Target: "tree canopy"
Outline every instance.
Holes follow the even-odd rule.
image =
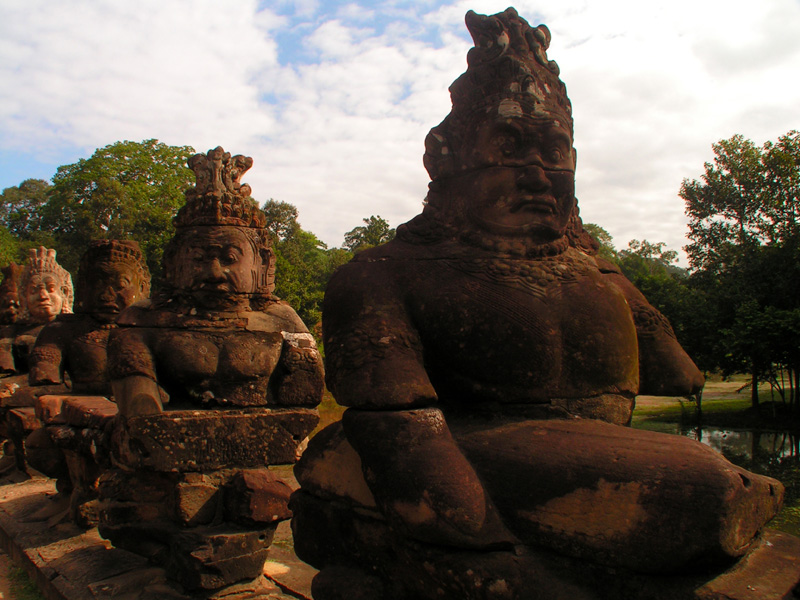
[[[336,248],[330,249],[312,233],[302,229],[298,221],[298,209],[290,203],[268,199],[262,207],[267,217],[268,228],[273,236],[273,249],[276,255],[276,295],[290,304],[310,329],[315,332],[321,321],[322,302],[327,283],[336,268],[352,259],[352,252]]]
[[[169,146],[152,139],[139,142],[122,141],[96,150],[91,157],[57,169],[47,201],[41,208],[41,226],[52,233],[59,251],[60,263],[70,270],[74,270],[89,239],[107,238],[130,239],[138,241],[144,252],[151,272],[156,276],[160,273],[163,248],[173,234],[171,220],[184,201],[184,191],[194,183],[194,174],[186,165],[188,159],[196,152],[190,146]]]
[[[376,246],[389,241],[395,237],[395,230],[389,226],[388,222],[379,216],[373,216],[363,219],[364,225],[356,227],[345,234],[343,247],[354,253]]]
[[[778,377],[779,372],[789,372],[789,400],[797,403],[800,365],[797,349],[800,336],[797,324],[800,319],[800,233],[797,226],[800,213],[800,132],[791,131],[774,142],[768,142],[760,147],[739,134],[713,145],[714,163],[707,163],[701,180],[684,180],[680,190],[690,221],[690,243],[686,248],[692,269],[692,283],[704,296],[705,316],[709,366],[722,369],[724,373],[748,371],[752,374],[753,403],[757,404],[758,381],[766,379],[784,394],[783,378]]]

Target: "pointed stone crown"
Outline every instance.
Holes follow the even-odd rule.
[[[266,224],[266,217],[257,204],[250,196],[251,190],[250,186],[239,181],[242,176],[253,165],[253,159],[242,155],[232,156],[220,146],[205,154],[199,153],[188,159],[188,166],[195,172],[196,186],[185,193],[186,202],[173,220],[175,227],[188,227],[202,225],[223,225],[256,228],[263,228]]]
[[[468,12],[465,21],[475,45],[467,55],[468,69],[450,87],[452,110],[442,123],[430,131],[425,143],[424,164],[432,179],[447,177],[464,169],[464,158],[469,152],[473,143],[472,136],[480,123],[486,120],[510,117],[559,120],[571,133],[573,128],[571,104],[566,93],[566,88],[559,78],[559,65],[546,57],[552,35],[546,26],[531,27],[512,7],[503,12],[489,16]]]

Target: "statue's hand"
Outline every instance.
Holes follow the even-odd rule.
[[[114,397],[119,409],[119,413],[125,417],[129,417],[156,414],[163,412],[163,404],[169,401],[169,397],[155,381],[147,377],[139,375],[133,375],[112,382]]]
[[[515,539],[502,522],[476,473],[459,449],[448,428],[441,411],[428,408],[402,411],[369,411],[350,409],[344,414],[343,425],[348,439],[361,458],[365,478],[378,504],[393,526],[416,540],[442,545],[471,548],[498,547],[515,543]]]

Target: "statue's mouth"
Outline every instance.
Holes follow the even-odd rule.
[[[115,303],[104,303],[97,306],[96,310],[99,312],[110,313],[116,313],[120,311],[119,306]]]
[[[553,214],[557,213],[557,204],[555,200],[552,196],[524,195],[511,206],[509,212],[513,214],[520,212],[533,212]]]
[[[195,287],[194,291],[202,292],[223,293],[231,293],[230,286],[226,283],[202,283]]]

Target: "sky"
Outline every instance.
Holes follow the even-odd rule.
[[[332,247],[342,246],[344,234],[370,215],[381,215],[394,227],[420,213],[429,178],[422,165],[425,135],[450,112],[449,86],[466,68],[466,54],[472,44],[463,19],[468,9],[489,15],[506,9],[510,0],[294,0],[138,0],[132,3],[115,0],[0,0],[0,190],[31,178],[51,179],[59,165],[70,164],[115,141],[157,139],[169,145],[188,145],[203,152],[220,145],[233,154],[252,156],[255,166],[243,177],[259,202],[272,198],[296,205],[301,225]],[[553,35],[548,57],[558,63],[573,106],[577,153],[576,191],[583,220],[604,226],[620,250],[632,239],[660,242],[677,251],[687,243],[684,205],[678,194],[682,180],[701,178],[704,163],[713,160],[711,144],[739,133],[760,145],[800,126],[800,0],[673,0],[669,2],[630,0],[518,0],[512,5],[533,25],[545,23]]]

